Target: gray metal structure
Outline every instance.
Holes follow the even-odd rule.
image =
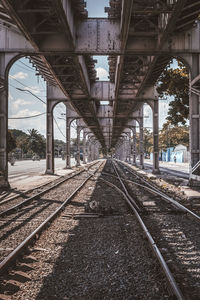
[[[106,8],[109,18],[88,18],[85,0],[0,0],[0,186],[4,187],[8,185],[7,147],[8,101],[8,77],[9,69],[16,60],[24,56],[28,57],[48,83],[47,124],[47,173],[54,173],[53,150],[53,123],[52,112],[55,105],[61,101],[65,103],[69,114],[66,128],[67,136],[67,163],[66,167],[70,167],[69,157],[70,153],[69,145],[70,135],[69,129],[71,120],[75,118],[81,118],[92,133],[95,139],[100,143],[105,154],[110,149],[115,148],[123,131],[131,126],[135,120],[140,123],[140,143],[141,153],[140,164],[143,165],[143,117],[141,113],[143,104],[147,103],[151,106],[153,113],[154,155],[154,172],[159,172],[158,151],[158,100],[155,90],[155,84],[161,73],[172,57],[178,57],[187,65],[190,72],[190,139],[191,167],[190,178],[194,180],[200,180],[199,162],[200,158],[200,110],[199,106],[200,92],[200,25],[197,20],[200,10],[200,0],[110,0],[110,7]],[[91,55],[108,55],[110,82],[98,82],[96,77],[95,62]],[[101,101],[109,101],[109,105],[101,105]]]

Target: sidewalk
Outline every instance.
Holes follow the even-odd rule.
[[[65,170],[60,168],[55,170],[55,174],[53,175],[44,174],[44,172],[39,173],[36,175],[31,175],[21,176],[19,180],[17,180],[15,179],[14,181],[10,180],[9,181],[11,189],[19,190],[21,191],[25,191],[29,189],[34,188],[41,185],[52,181],[56,179],[61,176],[64,176],[71,173],[75,171],[75,167],[71,168],[73,169],[67,169]]]
[[[148,176],[154,176],[157,178],[162,178],[162,180],[168,182],[173,181],[171,182],[172,184],[174,180],[174,184],[175,184],[177,180],[178,187],[185,195],[189,201],[196,200],[198,199],[198,203],[199,203],[200,195],[200,190],[195,189],[197,188],[192,188],[187,185],[188,184],[188,180],[184,180],[184,179],[178,183],[179,179],[176,176],[175,172],[179,172],[184,173],[189,175],[189,163],[181,163],[167,162],[159,161],[160,167],[161,172],[163,170],[162,169],[166,172],[167,168],[169,170],[168,174],[158,175],[148,175],[152,170],[147,169],[141,171]],[[147,159],[144,160],[145,164],[145,167],[152,166],[153,162]],[[170,172],[170,170],[174,171],[174,174]]]
[[[7,190],[1,192],[0,195],[0,201],[1,201],[14,196],[22,192],[22,193],[25,192],[30,189],[38,188],[42,185],[52,182],[62,176],[65,176],[73,173],[81,168],[83,168],[88,165],[86,164],[81,164],[81,166],[79,167],[74,166],[73,165],[71,169],[65,169],[61,167],[56,168],[55,170],[55,174],[52,175],[44,174],[44,171],[40,172],[35,172],[35,174],[24,174],[21,176],[15,176],[15,178],[9,178],[10,188]]]
[[[55,169],[55,174],[53,175],[44,174],[44,172],[40,172],[34,175],[29,175],[21,176],[17,181],[16,178],[12,182],[12,179],[9,181],[11,190],[16,190],[24,192],[25,191],[29,189],[35,188],[43,184],[48,183],[56,179],[61,176],[65,176],[74,172],[78,169],[80,169],[74,166],[70,169],[66,169],[60,168]],[[87,165],[81,164],[81,167],[83,167]]]
[[[177,171],[187,173],[189,174],[189,163],[181,163],[167,162],[159,161],[159,164],[161,168],[166,168]],[[153,162],[151,160],[147,159],[144,160],[145,164],[148,164],[153,165]]]

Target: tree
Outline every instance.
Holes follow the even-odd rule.
[[[28,148],[34,153],[39,155],[40,156],[45,156],[46,148],[45,138],[36,130],[34,129],[30,129],[32,130],[28,130],[29,135],[28,136]]]
[[[145,128],[144,129],[143,133],[144,135],[144,153],[146,154],[150,154],[153,150],[153,139],[152,132]]]
[[[25,135],[19,135],[16,140],[17,147],[21,149],[22,158],[23,158],[23,154],[27,153],[28,151],[28,137],[25,133]]]
[[[54,142],[54,151],[55,155],[62,155],[62,152],[63,154],[66,148],[65,143],[61,140],[59,140],[55,139]]]
[[[11,131],[9,129],[8,132],[8,153],[15,149],[16,147],[16,141]]]
[[[174,147],[178,145],[179,144],[185,145],[185,146],[189,147],[189,126],[185,125],[181,126],[176,126],[172,125],[168,120],[163,126],[162,130],[160,131],[159,138],[159,145],[160,149],[165,151],[168,147]]]
[[[27,134],[21,130],[15,129],[10,129],[10,131],[11,131],[13,136],[15,137],[13,138],[16,138],[20,136],[27,136]]]
[[[185,125],[188,119],[189,115],[189,75],[187,70],[185,66],[180,62],[178,62],[179,68],[174,69],[169,67],[169,66],[164,70],[159,79],[158,84],[157,90],[160,96],[161,97],[174,96],[174,100],[171,101],[169,105],[170,106],[168,114],[167,120],[171,122],[172,125],[176,125],[180,124]]]

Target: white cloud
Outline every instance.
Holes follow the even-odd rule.
[[[107,70],[101,67],[99,67],[95,70],[97,71],[97,76],[99,79],[100,80],[106,80],[107,82],[109,74]]]
[[[21,130],[25,132],[28,130],[33,128],[39,131],[42,135],[46,136],[46,115],[42,115],[40,116],[35,118],[23,119],[9,119],[9,128],[13,128]],[[28,109],[23,109],[25,110],[20,110],[16,113],[11,115],[10,117],[13,118],[25,117],[30,116],[36,115],[41,113],[41,112],[36,110],[32,111]]]
[[[18,98],[18,99],[13,102],[12,105],[15,110],[18,110],[20,106],[23,106],[31,104],[31,102],[30,101],[26,101],[23,99]]]
[[[36,111],[35,109],[35,111],[31,111],[28,109],[23,109],[25,110],[20,110],[16,113],[10,116],[12,118],[24,117],[33,116],[41,113],[40,111]]]
[[[28,74],[21,71],[13,75],[8,76],[13,79],[26,79],[28,76]]]
[[[10,101],[14,100],[14,97],[10,94],[12,93],[9,93],[8,100]]]
[[[23,89],[31,92],[35,94],[39,94],[41,91],[39,87],[35,86],[30,86],[32,87],[26,87]]]

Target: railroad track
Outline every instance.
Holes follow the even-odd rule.
[[[87,173],[89,180],[76,196],[75,200],[71,202],[55,221],[43,234],[36,244],[36,249],[32,248],[36,261],[34,265],[35,270],[31,276],[37,286],[38,276],[42,272],[48,281],[43,285],[44,277],[36,292],[32,291],[35,296],[31,299],[47,299],[53,296],[62,299],[66,297],[79,299],[95,297],[96,294],[86,293],[88,287],[93,280],[98,279],[95,287],[100,287],[101,292],[98,296],[107,299],[112,296],[118,299],[122,299],[124,294],[119,294],[121,290],[127,293],[125,297],[130,298],[131,286],[135,290],[136,281],[140,285],[146,276],[145,289],[138,297],[144,299],[153,299],[151,287],[146,285],[160,286],[159,292],[154,291],[155,295],[159,294],[160,299],[166,299],[166,280],[169,286],[169,296],[179,299],[199,299],[199,270],[200,246],[198,246],[198,223],[191,218],[180,209],[169,203],[163,202],[163,198],[154,191],[150,193],[150,185],[144,185],[149,188],[142,188],[142,184],[137,178],[137,184],[133,184],[136,177],[130,179],[131,175],[125,171],[116,163],[108,161],[98,181],[92,178],[95,170],[91,168]],[[145,252],[144,248],[149,249],[138,224],[141,226],[162,268],[165,277],[163,280],[161,271],[152,267],[158,264],[153,259],[150,263],[149,250]],[[14,259],[40,231],[40,226],[30,236],[30,240],[22,242],[21,246],[12,253]],[[54,264],[52,275],[45,269],[47,259]],[[23,294],[34,285],[22,284]],[[27,215],[21,215],[18,220],[23,222],[27,221]],[[102,277],[96,274],[97,270],[101,264]],[[34,222],[40,221],[40,216],[34,216]],[[61,253],[58,258],[58,244],[62,249]],[[54,242],[49,244],[49,240],[55,235]],[[62,204],[62,208],[69,202],[69,198]],[[86,202],[89,201],[89,212],[87,212]],[[56,280],[57,289],[54,289],[55,283],[52,279]],[[126,198],[127,204],[121,199]],[[101,287],[107,284],[107,289]],[[20,291],[15,298],[20,297]],[[137,262],[140,262],[139,271]],[[153,275],[147,276],[152,271]],[[147,298],[143,297],[147,292]],[[161,289],[165,290],[162,295]],[[119,283],[121,287],[118,292]],[[108,283],[112,279],[112,284]],[[129,254],[125,253],[128,249]],[[188,263],[191,258],[191,264]],[[130,211],[134,212],[133,216]],[[49,222],[48,218],[45,222]]]
[[[159,261],[169,283],[174,295],[179,299],[199,299],[200,291],[200,285],[199,281],[200,275],[200,243],[199,245],[200,236],[196,233],[199,223],[200,217],[173,199],[166,195],[134,172],[133,174],[126,168],[122,168],[122,164],[115,161],[110,161],[110,173],[103,172],[103,181],[117,190],[121,193],[136,216],[151,246]],[[130,173],[132,176],[132,180],[130,180]]]
[[[160,202],[159,206],[152,208],[154,210],[158,209],[158,211],[172,211],[172,206],[175,213],[185,213],[191,216],[199,222],[200,222],[200,216],[183,205],[162,191],[156,186],[145,179],[137,173],[127,167],[127,166],[120,162],[116,162],[113,166],[115,173],[117,172],[117,176],[122,186],[125,186],[125,181],[128,185],[126,183],[126,189],[131,191],[132,187],[131,188],[129,184],[134,185],[134,189],[132,198],[136,198],[135,203],[136,205],[136,201],[141,208],[147,212],[150,210],[146,206],[144,201],[142,201],[140,196],[143,192],[141,192],[141,188],[147,192],[148,197],[148,201],[153,197],[154,202],[156,198]],[[120,177],[117,169],[122,172]],[[163,199],[168,205],[159,200]],[[103,173],[109,176],[114,174],[109,174]],[[139,211],[138,207],[137,208]]]
[[[1,231],[0,238],[0,257],[1,261],[0,266],[0,274],[2,274],[12,262],[31,241],[45,228],[69,202],[86,183],[90,178],[94,176],[101,166],[103,162],[96,162],[87,168],[67,178],[65,178],[53,185],[20,203],[2,212],[0,216],[0,227]],[[88,169],[90,170],[88,175]]]
[[[47,229],[18,261],[16,266],[12,266],[7,277],[3,275],[3,291],[9,295],[13,295],[12,299],[52,299],[90,299],[131,299],[138,296],[139,299],[153,299],[155,292],[159,299],[165,299],[169,294],[166,288],[166,281],[153,257],[149,252],[148,246],[135,217],[131,214],[128,206],[122,198],[120,193],[100,180],[100,171],[96,176],[90,179],[83,188]],[[32,282],[26,280],[26,275],[23,275],[23,282],[17,286],[12,281],[19,277],[18,271],[27,269]],[[11,290],[11,286],[16,291]],[[157,279],[159,275],[159,283]]]
[[[24,205],[30,201],[31,201],[36,198],[41,196],[42,194],[47,192],[63,183],[68,181],[70,179],[75,178],[75,177],[83,172],[88,169],[88,170],[95,164],[93,163],[84,168],[79,168],[81,169],[72,173],[74,174],[59,177],[59,178],[47,183],[38,186],[34,188],[28,190],[22,193],[20,193],[11,197],[8,197],[0,201],[0,218],[11,210],[16,208],[16,209],[20,208],[21,205]]]

